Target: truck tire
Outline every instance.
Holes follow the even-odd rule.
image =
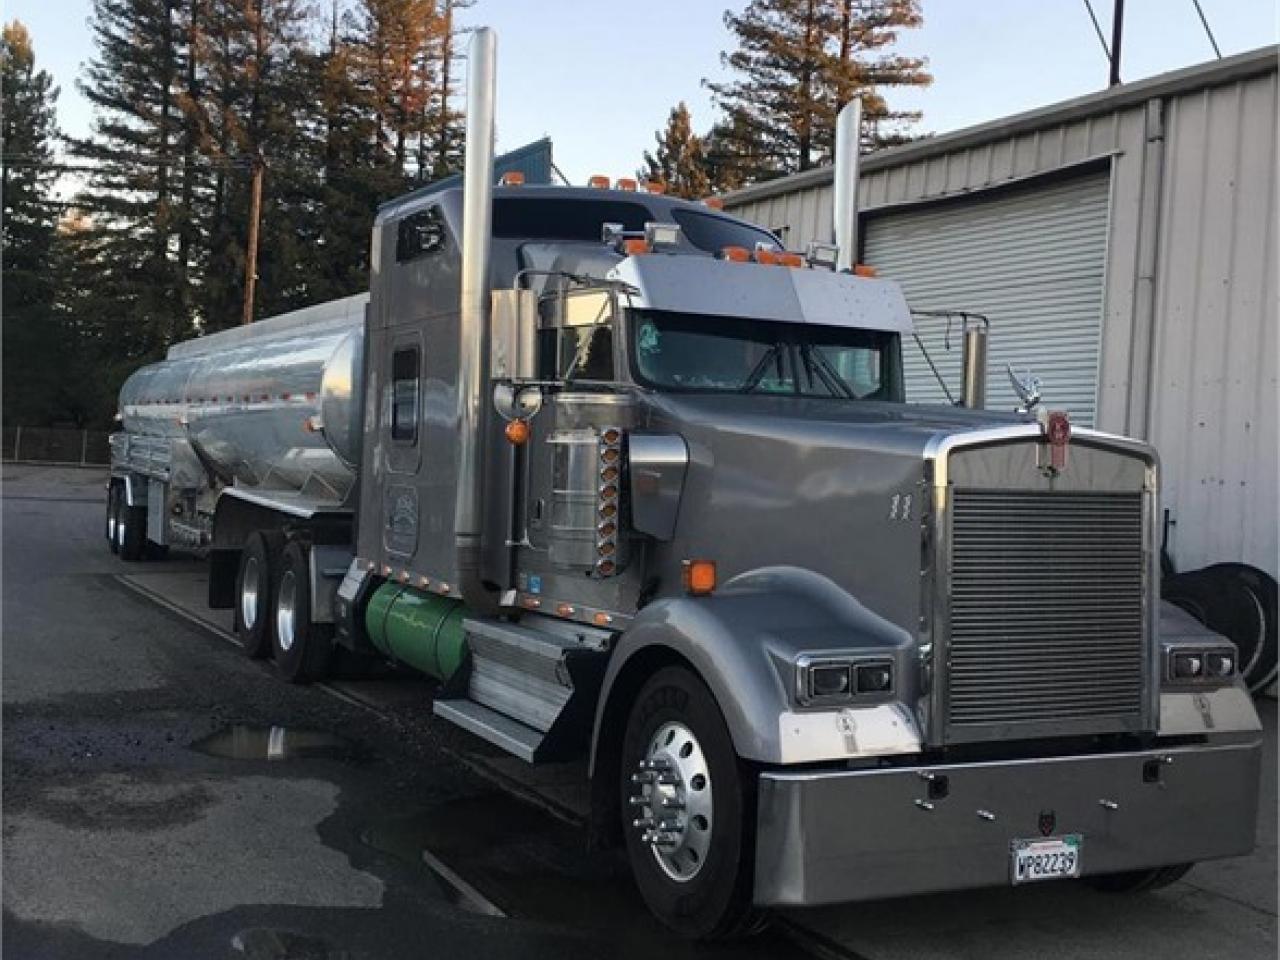
[[[117,529],[122,499],[121,495],[122,489],[119,484],[112,483],[108,491],[106,514],[106,535],[111,553],[118,553],[119,545],[117,538]]]
[[[1083,878],[1088,885],[1099,891],[1109,893],[1139,893],[1157,890],[1170,885],[1183,878],[1195,864],[1187,863],[1126,872],[1088,876]]]
[[[313,623],[311,619],[312,601],[310,589],[309,546],[298,540],[291,540],[284,549],[279,576],[275,584],[273,606],[272,653],[276,666],[283,677],[294,684],[322,678],[326,672],[334,647],[332,625]]]
[[[146,506],[128,506],[121,497],[120,509],[117,514],[117,535],[118,551],[121,559],[127,562],[138,562],[144,558],[146,543]]]
[[[752,906],[754,802],[753,776],[736,755],[727,726],[711,692],[697,676],[683,667],[666,667],[654,675],[640,691],[631,709],[622,748],[621,807],[628,855],[637,886],[650,909],[667,926],[684,937],[701,940],[729,939],[759,929],[763,914]]]
[[[253,531],[246,540],[241,552],[236,581],[234,624],[243,652],[252,659],[262,659],[270,654],[272,625],[271,608],[272,586],[280,568],[280,560],[284,539],[278,531]]]

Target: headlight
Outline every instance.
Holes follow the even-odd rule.
[[[1232,683],[1237,673],[1237,657],[1234,647],[1227,646],[1201,647],[1174,643],[1165,647],[1165,679],[1177,685],[1211,686]]]
[[[796,697],[802,705],[820,705],[849,703],[861,698],[871,700],[882,699],[893,692],[893,665],[891,661],[882,659],[812,657],[805,654],[796,661]]]

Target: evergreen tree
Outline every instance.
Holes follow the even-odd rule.
[[[690,112],[682,100],[670,112],[666,128],[655,133],[656,149],[654,153],[644,152],[644,168],[640,173],[641,177],[664,185],[671,195],[694,199],[705,197],[711,189],[702,139],[693,132]]]
[[[52,147],[57,136],[55,105],[58,93],[48,72],[36,69],[34,52],[28,31],[18,20],[5,25],[0,36],[0,81],[2,96],[0,123],[3,214],[3,401],[6,420],[16,424],[42,424],[68,415],[60,388],[66,344],[64,325],[55,304],[58,257],[56,230],[57,206],[52,195],[57,174]]]
[[[904,125],[917,115],[890,111],[880,91],[886,87],[923,85],[930,82],[923,59],[885,54],[901,30],[921,25],[920,0],[753,0],[741,14],[726,13],[725,22],[737,38],[738,48],[721,60],[737,76],[728,82],[707,84],[728,117],[721,136],[747,182],[810,168],[831,158],[836,114],[856,94],[864,98],[864,130],[873,131],[870,141],[886,122]],[[904,130],[895,128],[889,136],[900,140]]]

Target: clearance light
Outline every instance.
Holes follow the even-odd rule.
[[[638,186],[637,181],[632,178],[619,178],[616,182],[615,189],[623,191],[633,192],[637,190]]]
[[[610,180],[608,176],[602,175],[592,175],[588,180],[588,187],[599,189],[608,189],[610,186]]]
[[[714,561],[704,560],[684,560],[682,567],[682,580],[685,591],[693,596],[703,596],[711,594],[716,588],[716,566]]]
[[[593,573],[598,577],[608,577],[614,575],[623,561],[620,554],[626,543],[619,536],[618,513],[619,486],[617,481],[622,465],[622,449],[623,433],[618,427],[606,427],[600,434],[598,441],[599,474],[597,492],[596,559]]]
[[[626,256],[639,256],[647,254],[651,252],[650,244],[643,238],[633,237],[624,239],[623,244],[623,251]]]
[[[660,247],[674,247],[680,244],[682,229],[678,224],[661,222],[647,222],[645,226],[645,239],[650,247],[656,249]]]
[[[747,248],[739,246],[725,246],[719,252],[718,257],[723,260],[741,263],[749,262],[751,258],[750,252]]]
[[[664,183],[657,181],[646,181],[644,185],[646,191],[651,194],[660,195],[665,193],[667,188]]]
[[[525,176],[523,172],[517,171],[508,171],[501,176],[500,181],[500,185],[505,186],[520,186],[525,184]]]
[[[718,197],[708,197],[703,200],[704,205],[712,209],[719,210],[723,210],[724,206],[724,201]]]
[[[879,272],[872,266],[861,264],[856,264],[853,268],[853,272],[855,276],[866,278],[876,278]]]
[[[509,422],[505,428],[505,435],[507,440],[514,446],[521,446],[528,442],[530,434],[530,427],[528,421],[521,419],[516,419]]]

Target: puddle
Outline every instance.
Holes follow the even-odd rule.
[[[193,749],[212,756],[242,760],[333,759],[352,762],[360,758],[354,745],[337,736],[319,731],[295,729],[279,726],[258,726],[238,724],[226,727],[192,744]]]
[[[307,936],[290,931],[267,928],[252,928],[238,933],[230,940],[233,950],[252,960],[351,960],[351,954],[344,950],[338,950],[329,943],[319,938]]]
[[[360,833],[362,843],[405,862],[423,865],[441,885],[445,896],[463,909],[474,909],[463,892],[451,891],[432,865],[443,864],[451,875],[461,877],[511,917],[574,929],[609,945],[614,960],[660,956],[673,960],[728,956],[738,960],[779,960],[812,956],[775,930],[745,941],[719,946],[695,945],[671,936],[646,910],[622,855],[587,852],[584,832],[506,794],[499,792],[445,801],[411,816],[376,821]]]

